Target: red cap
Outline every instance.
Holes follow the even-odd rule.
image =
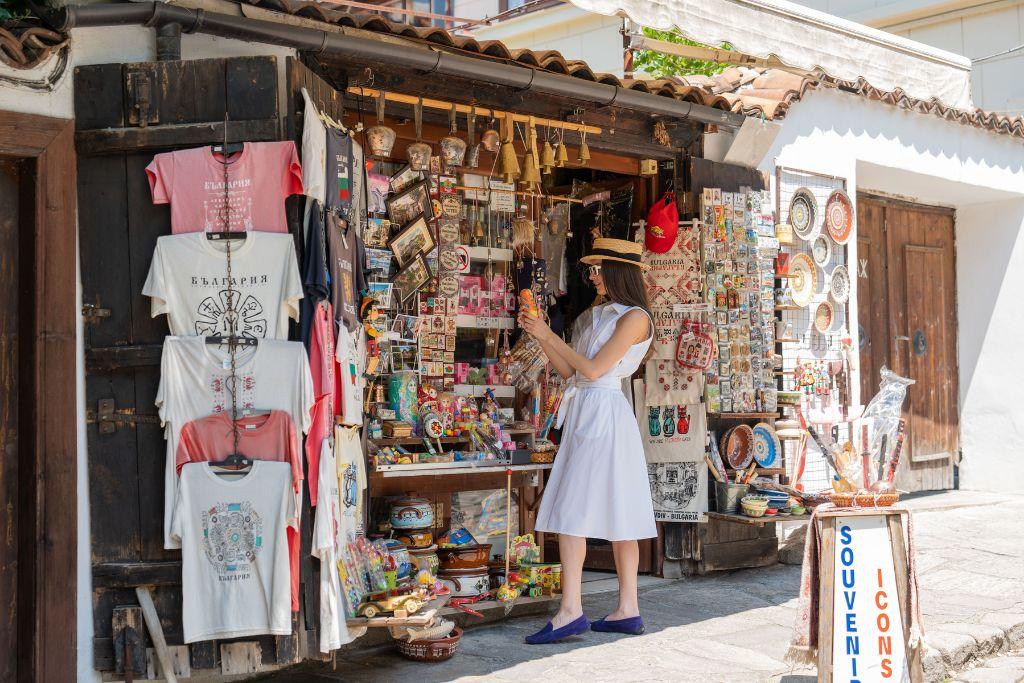
[[[648,250],[659,254],[668,252],[674,245],[677,237],[678,229],[678,214],[674,194],[667,191],[664,196],[655,203],[650,209],[646,220],[645,237],[645,245]]]

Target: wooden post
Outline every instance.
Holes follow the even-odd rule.
[[[137,586],[135,589],[137,597],[140,603],[147,627],[154,645],[154,649],[161,667],[166,683],[178,683],[174,671],[174,665],[165,640],[159,618],[148,586]]]
[[[821,525],[820,538],[818,619],[818,678],[821,683],[829,683],[833,680],[832,659],[834,595],[835,572],[835,518],[825,518],[818,521]]]

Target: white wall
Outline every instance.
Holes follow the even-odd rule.
[[[558,50],[568,60],[581,60],[586,62],[594,72],[610,73],[621,77],[624,71],[622,37],[620,33],[621,19],[586,12],[567,4],[555,8],[538,11],[492,25],[475,28],[472,34],[479,40],[500,40],[511,48],[527,48],[533,50]]]
[[[1024,450],[1024,368],[1016,353],[1024,336],[1024,319],[1020,297],[1024,282],[1024,141],[918,114],[832,90],[814,91],[790,109],[780,133],[760,168],[773,172],[775,164],[848,178],[849,189],[879,192],[926,204],[956,208],[961,439],[962,453],[961,487],[1009,491],[1024,488],[1024,468],[1007,466]],[[851,315],[856,316],[858,299],[855,277],[850,303]],[[856,259],[856,240],[850,240],[850,262]]]
[[[75,66],[119,62],[149,61],[155,58],[155,44],[152,30],[141,27],[76,28],[71,34],[72,50],[67,70],[51,91],[41,91],[0,83],[0,110],[37,114],[62,118],[73,118],[73,72]],[[100,681],[99,674],[93,670],[93,631],[90,527],[85,412],[84,347],[81,318],[79,319],[76,344],[77,360],[77,487],[78,491],[77,510],[78,518],[77,535],[77,672],[79,681]],[[283,111],[285,101],[284,59],[296,51],[276,46],[231,40],[202,35],[184,35],[182,42],[182,59],[270,55],[278,56],[279,100]],[[39,79],[50,72],[52,64],[48,63],[30,71],[17,71],[0,64],[0,75],[23,79]],[[79,274],[76,294],[79,310],[81,302],[81,279]]]

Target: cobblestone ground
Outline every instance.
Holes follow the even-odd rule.
[[[793,670],[783,662],[795,614],[800,567],[781,565],[768,568],[692,578],[642,588],[640,601],[648,633],[637,637],[590,633],[559,644],[533,647],[523,644],[523,637],[543,626],[547,616],[527,617],[467,631],[456,657],[442,664],[419,664],[403,660],[391,652],[351,657],[340,662],[335,670],[311,667],[275,674],[272,680],[286,682],[325,680],[364,681],[545,681],[623,682],[628,681],[784,681],[794,683],[816,680],[813,669]],[[1024,658],[1019,651],[1012,655],[996,656],[1024,645],[1024,511],[1024,497],[954,493],[914,503],[919,577],[928,649],[924,661],[928,680],[1017,681],[1024,679]],[[594,619],[613,609],[614,593],[588,597],[585,612]]]

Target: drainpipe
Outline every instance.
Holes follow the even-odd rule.
[[[182,29],[181,24],[174,22],[168,22],[157,25],[156,32],[156,57],[158,61],[176,61],[181,59],[181,41]]]
[[[383,66],[396,64],[424,72],[500,85],[519,90],[578,100],[601,106],[614,106],[654,115],[685,119],[737,129],[745,119],[743,115],[671,98],[520,66],[454,54],[416,45],[397,45],[369,38],[216,13],[153,2],[129,2],[127,3],[66,6],[56,22],[58,29],[66,32],[73,28],[122,25],[142,25],[159,27],[168,23],[178,23],[184,33],[197,32],[248,41],[276,44],[316,54],[362,61]]]

